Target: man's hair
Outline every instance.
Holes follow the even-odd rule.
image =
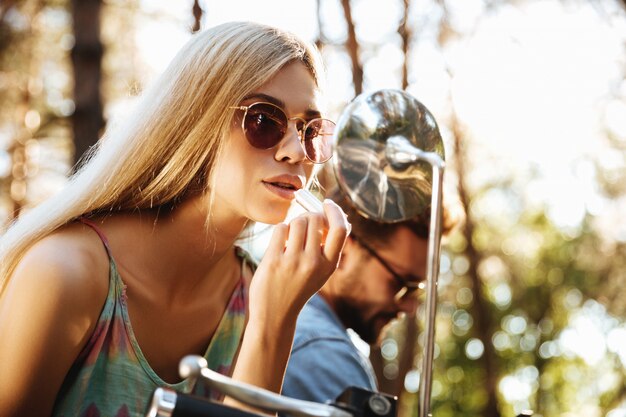
[[[374,246],[380,246],[385,245],[391,235],[400,228],[405,227],[412,231],[417,236],[427,240],[429,236],[430,216],[430,208],[428,208],[420,215],[416,217],[395,223],[384,223],[367,218],[359,213],[350,199],[339,187],[335,187],[325,196],[338,204],[345,212],[352,227],[352,233],[372,244]],[[457,220],[453,218],[444,205],[442,213],[442,235],[448,235],[456,225]]]

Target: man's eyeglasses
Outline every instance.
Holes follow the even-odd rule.
[[[364,242],[365,241],[353,233],[348,236],[354,240],[381,264],[393,277],[399,286],[402,288],[395,294],[394,299],[398,301],[414,293],[418,290],[425,288],[425,282],[420,278],[413,275],[403,276],[399,274],[391,267],[387,261],[383,258],[370,246]]]
[[[241,125],[247,140],[254,147],[260,149],[269,149],[279,144],[286,135],[289,121],[296,120],[296,126],[300,140],[307,158],[314,163],[324,163],[332,157],[332,140],[335,127],[335,123],[330,120],[322,118],[316,118],[308,121],[298,117],[289,118],[281,108],[271,103],[263,102],[258,102],[247,106],[235,106],[230,108],[244,111]]]

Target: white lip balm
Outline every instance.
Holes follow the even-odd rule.
[[[295,198],[296,202],[300,204],[304,209],[310,212],[323,213],[323,205],[312,193],[304,189],[300,189],[295,192]]]

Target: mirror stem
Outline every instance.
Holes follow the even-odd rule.
[[[426,159],[433,167],[433,192],[431,196],[431,210],[428,247],[428,258],[426,284],[425,340],[420,387],[419,417],[429,417],[431,396],[435,337],[435,326],[437,295],[437,284],[439,269],[442,211],[442,188],[445,163],[437,154],[428,152],[421,155],[420,159]]]

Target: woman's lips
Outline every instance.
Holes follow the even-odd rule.
[[[289,187],[288,185],[279,183],[267,182],[263,181],[263,185],[269,190],[280,197],[291,200],[295,198],[294,194],[297,188],[293,187]]]

